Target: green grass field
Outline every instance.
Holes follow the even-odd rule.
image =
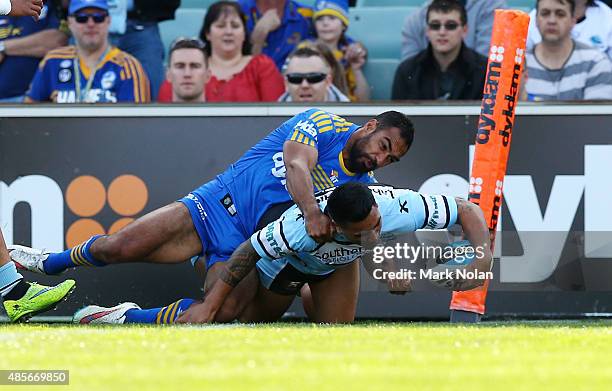
[[[520,389],[555,390],[612,390],[612,320],[587,321],[486,323],[478,326],[456,326],[445,323],[398,323],[364,322],[349,326],[333,326],[285,323],[261,326],[240,325],[201,327],[89,327],[35,324],[16,325],[0,324],[0,369],[70,369],[70,389],[188,389],[215,390],[219,389],[356,390],[360,389],[403,390],[516,390]],[[68,387],[54,386],[46,388],[56,390]]]

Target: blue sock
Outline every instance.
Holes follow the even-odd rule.
[[[69,268],[80,266],[105,266],[106,264],[94,258],[90,252],[90,248],[93,242],[104,235],[95,235],[85,242],[71,249],[58,253],[51,253],[44,262],[44,268],[46,273],[51,274],[57,274]]]
[[[172,324],[177,319],[179,315],[190,307],[195,301],[192,299],[181,299],[165,307],[149,309],[134,309],[128,310],[125,314],[125,323],[138,323],[161,324]]]

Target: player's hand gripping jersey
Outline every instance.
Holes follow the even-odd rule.
[[[320,275],[331,273],[336,268],[352,262],[361,257],[364,251],[362,245],[348,242],[346,238],[338,234],[332,242],[321,245],[308,236],[301,211],[294,205],[279,218],[251,236],[251,244],[262,258],[256,266],[269,275],[273,275],[288,262],[301,273]],[[441,195],[425,195],[406,189],[396,189],[390,186],[374,184],[370,186],[381,214],[382,222],[381,239],[385,240],[392,235],[415,231],[419,229],[444,229],[455,224],[457,220],[457,206],[454,198]],[[332,188],[317,197],[321,210],[325,209]]]
[[[345,167],[341,154],[349,138],[360,127],[336,115],[316,109],[311,109],[297,115],[287,121],[250,149],[235,163],[215,179],[193,191],[181,200],[188,208],[202,242],[208,265],[227,260],[235,249],[254,232],[262,216],[271,206],[292,201],[286,187],[286,170],[283,158],[283,145],[288,140],[297,142],[317,150],[318,158],[317,164],[311,175],[315,192],[351,181],[367,183],[374,183],[375,179],[371,173],[354,174]]]

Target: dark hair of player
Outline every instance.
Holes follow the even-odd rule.
[[[236,1],[230,1],[223,0],[214,3],[209,7],[205,16],[203,26],[200,32],[200,39],[206,43],[206,53],[210,56],[212,51],[211,44],[205,36],[210,32],[212,24],[221,18],[233,14],[238,15],[242,23],[245,34],[245,39],[242,48],[242,55],[249,55],[251,52],[250,38],[248,32],[246,24],[246,17],[242,11],[238,2]]]
[[[406,144],[408,150],[412,145],[414,138],[414,126],[411,120],[405,114],[395,111],[385,111],[374,118],[378,121],[377,130],[382,129],[387,129],[393,127],[400,129],[400,135]]]
[[[453,11],[458,11],[460,15],[460,20],[462,25],[467,25],[467,13],[465,7],[462,3],[457,0],[435,0],[427,7],[426,17],[426,21],[429,22],[429,16],[432,11],[447,14]]]
[[[364,184],[356,182],[349,182],[340,186],[333,190],[328,200],[326,211],[335,223],[341,226],[351,223],[359,222],[363,220],[370,214],[372,207],[376,205],[374,197],[370,189]]]

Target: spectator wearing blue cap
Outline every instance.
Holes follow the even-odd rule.
[[[140,63],[132,56],[110,45],[108,37],[110,22],[107,0],[72,0],[69,7],[68,26],[74,37],[76,45],[63,47],[49,52],[41,63],[26,97],[26,102],[87,103],[105,103],[128,102],[142,103],[150,101],[149,81]]]
[[[41,9],[37,21],[30,17],[0,16],[0,102],[22,102],[40,61],[48,52],[67,44],[68,40],[68,30],[65,24],[60,21],[61,8],[58,0],[49,0]],[[17,7],[12,11],[18,11]]]
[[[344,68],[348,95],[352,101],[368,101],[370,98],[370,88],[364,75],[362,69],[366,61],[367,51],[365,47],[360,43],[355,41],[346,35],[349,24],[348,11],[348,0],[318,0],[315,5],[313,17],[315,29],[316,41],[325,45],[330,49],[336,58]]]
[[[256,55],[261,53],[265,54],[273,59],[278,69],[282,69],[287,57],[301,41],[314,37],[311,20],[313,13],[312,8],[305,6],[294,0],[238,0],[243,12],[247,18],[247,29],[252,45],[252,54]]]

